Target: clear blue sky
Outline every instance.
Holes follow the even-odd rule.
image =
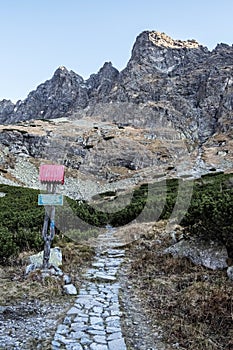
[[[163,32],[176,39],[195,39],[200,43],[212,50],[220,42],[232,45],[233,41],[233,0],[122,0],[0,0],[0,100],[5,98],[14,101],[24,98],[41,83],[51,78],[58,66],[63,65],[81,75],[86,79],[93,73],[97,72],[106,61],[111,61],[117,69],[122,70],[126,65],[137,35],[146,30],[155,30]]]

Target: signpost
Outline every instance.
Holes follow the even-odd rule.
[[[38,205],[63,205],[63,195],[59,194],[39,194],[38,197]]]
[[[46,184],[48,194],[39,194],[38,199],[38,205],[45,205],[45,215],[43,227],[42,232],[42,236],[44,240],[44,247],[43,262],[42,267],[46,269],[49,268],[50,249],[52,240],[53,240],[55,233],[55,205],[63,205],[63,196],[56,193],[56,188],[58,184],[64,184],[64,166],[60,165],[48,165],[41,165],[39,173],[39,179],[42,184]]]

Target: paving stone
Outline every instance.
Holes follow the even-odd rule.
[[[115,281],[116,279],[116,277],[112,276],[99,272],[98,272],[92,277],[95,279],[99,279],[107,281]]]
[[[109,313],[106,309],[102,315],[102,317],[106,318],[107,317],[111,314]]]
[[[89,329],[88,328],[87,333],[94,335],[99,335],[103,336],[107,333],[103,330],[97,330],[93,329]]]
[[[107,326],[106,328],[106,332],[108,333],[112,333],[119,332],[121,331],[120,325],[119,327],[115,327]]]
[[[63,322],[63,324],[68,325],[72,324],[71,323],[71,317],[70,316],[66,316]]]
[[[118,332],[110,334],[107,338],[107,341],[112,340],[113,340],[117,339],[122,338],[122,333],[121,332]]]
[[[56,333],[54,337],[54,340],[58,341],[66,345],[72,343],[74,343],[74,339],[70,339],[58,333]]]
[[[104,268],[105,262],[96,262],[92,263],[92,266],[96,268]]]
[[[120,317],[118,316],[110,316],[106,318],[106,322],[108,323],[113,322],[119,322],[120,321]]]
[[[82,322],[73,322],[70,327],[70,329],[74,331],[83,330],[87,329],[88,326]]]
[[[61,344],[57,341],[53,340],[52,343],[52,345],[53,349],[58,348],[60,348]]]
[[[80,310],[80,311],[77,315],[74,320],[76,322],[80,322],[78,321],[85,322],[87,319],[88,321],[88,313],[86,313],[86,310]]]
[[[78,340],[85,336],[85,332],[81,331],[75,331],[70,333],[71,338],[78,339]]]
[[[97,324],[101,324],[99,325],[103,324],[103,320],[102,317],[97,317],[91,316],[90,319],[90,324],[92,325]]]
[[[120,339],[115,339],[108,342],[108,346],[109,350],[127,350],[124,339],[122,338],[118,338]]]
[[[83,350],[83,348],[81,344],[69,344],[71,345],[66,345],[66,350]]]
[[[67,315],[76,314],[78,314],[80,310],[80,309],[74,306],[73,308],[72,306],[70,310],[68,310]]]
[[[72,323],[76,323],[79,324],[77,323],[81,324],[85,322],[84,320],[88,320],[88,316],[87,315],[85,316],[81,316],[79,315],[74,318],[74,322]]]
[[[93,308],[93,312],[95,312],[97,314],[102,314],[103,310],[103,307],[94,306]]]
[[[69,329],[69,327],[67,325],[61,324],[59,325],[58,325],[57,329],[57,333],[62,334],[67,334]]]
[[[90,345],[92,343],[92,339],[91,341],[87,334],[82,338],[81,337],[80,343],[83,345]]]
[[[103,344],[92,343],[90,346],[90,350],[108,350],[108,346]],[[120,350],[119,348],[118,350]]]
[[[108,343],[106,341],[106,337],[105,336],[101,336],[97,335],[93,337],[93,340],[97,343],[104,344]]]
[[[89,330],[90,329],[91,331],[91,329],[103,331],[105,330],[105,328],[104,324],[99,325],[101,324],[93,324],[95,325],[90,325],[88,329]]]

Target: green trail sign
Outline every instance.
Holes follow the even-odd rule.
[[[63,195],[59,194],[39,194],[38,197],[38,205],[50,205],[52,206],[57,205],[63,205]]]

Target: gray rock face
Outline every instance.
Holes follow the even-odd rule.
[[[225,246],[219,245],[216,243],[212,242],[212,244],[198,240],[189,241],[181,240],[181,241],[166,249],[163,253],[169,253],[174,256],[183,257],[189,258],[193,263],[197,265],[201,265],[213,270],[222,269],[227,268],[227,260],[228,256],[227,251]]]
[[[132,50],[132,55],[125,69],[120,72],[108,62],[95,74],[91,75],[89,79],[85,80],[73,71],[69,71],[64,67],[59,67],[51,79],[42,84],[23,101],[18,101],[15,105],[9,100],[0,101],[0,142],[0,169],[3,175],[14,167],[15,158],[37,158],[63,164],[67,167],[111,183],[137,175],[133,180],[133,185],[144,178],[154,178],[154,173],[177,175],[189,174],[196,176],[214,170],[228,170],[233,168],[232,142],[233,88],[233,47],[221,43],[211,52],[193,40],[184,41],[172,39],[163,33],[145,31],[138,36]],[[155,169],[149,174],[144,175],[144,169]]]
[[[5,122],[7,123],[10,118],[13,113],[14,115],[14,109],[15,105],[9,100],[3,99],[5,100],[0,101],[0,105],[1,121],[2,122],[4,123]]]
[[[119,122],[128,122],[135,126],[155,127],[160,124],[170,123],[186,137],[195,141],[203,142],[216,132],[224,132],[232,129],[233,92],[232,88],[233,82],[233,47],[225,44],[220,44],[211,52],[194,40],[183,41],[170,38],[166,34],[153,31],[145,31],[138,36],[132,50],[132,55],[125,69],[119,73],[109,62],[104,64],[97,74],[91,75],[89,79],[85,81],[78,74],[63,67],[58,68],[51,79],[42,84],[23,101],[18,101],[15,106],[11,101],[4,100],[0,102],[0,122],[8,124],[17,122],[22,120],[55,118],[75,114],[79,118],[85,115],[98,115],[103,119]],[[135,109],[140,107],[141,118],[134,116]],[[129,112],[133,105],[133,113]],[[124,104],[128,105],[125,111]]]
[[[55,72],[52,78],[44,83],[39,85],[35,91],[30,92],[27,98],[23,101],[18,101],[15,106],[11,101],[4,100],[0,102],[0,122],[8,124],[31,119],[47,119],[56,118],[68,115],[78,108],[79,109],[83,109],[88,106],[90,99],[95,99],[100,97],[104,100],[111,88],[113,82],[119,71],[112,67],[111,63],[105,63],[98,73],[93,75],[85,82],[81,76],[72,71],[68,71],[64,66],[59,67]]]

